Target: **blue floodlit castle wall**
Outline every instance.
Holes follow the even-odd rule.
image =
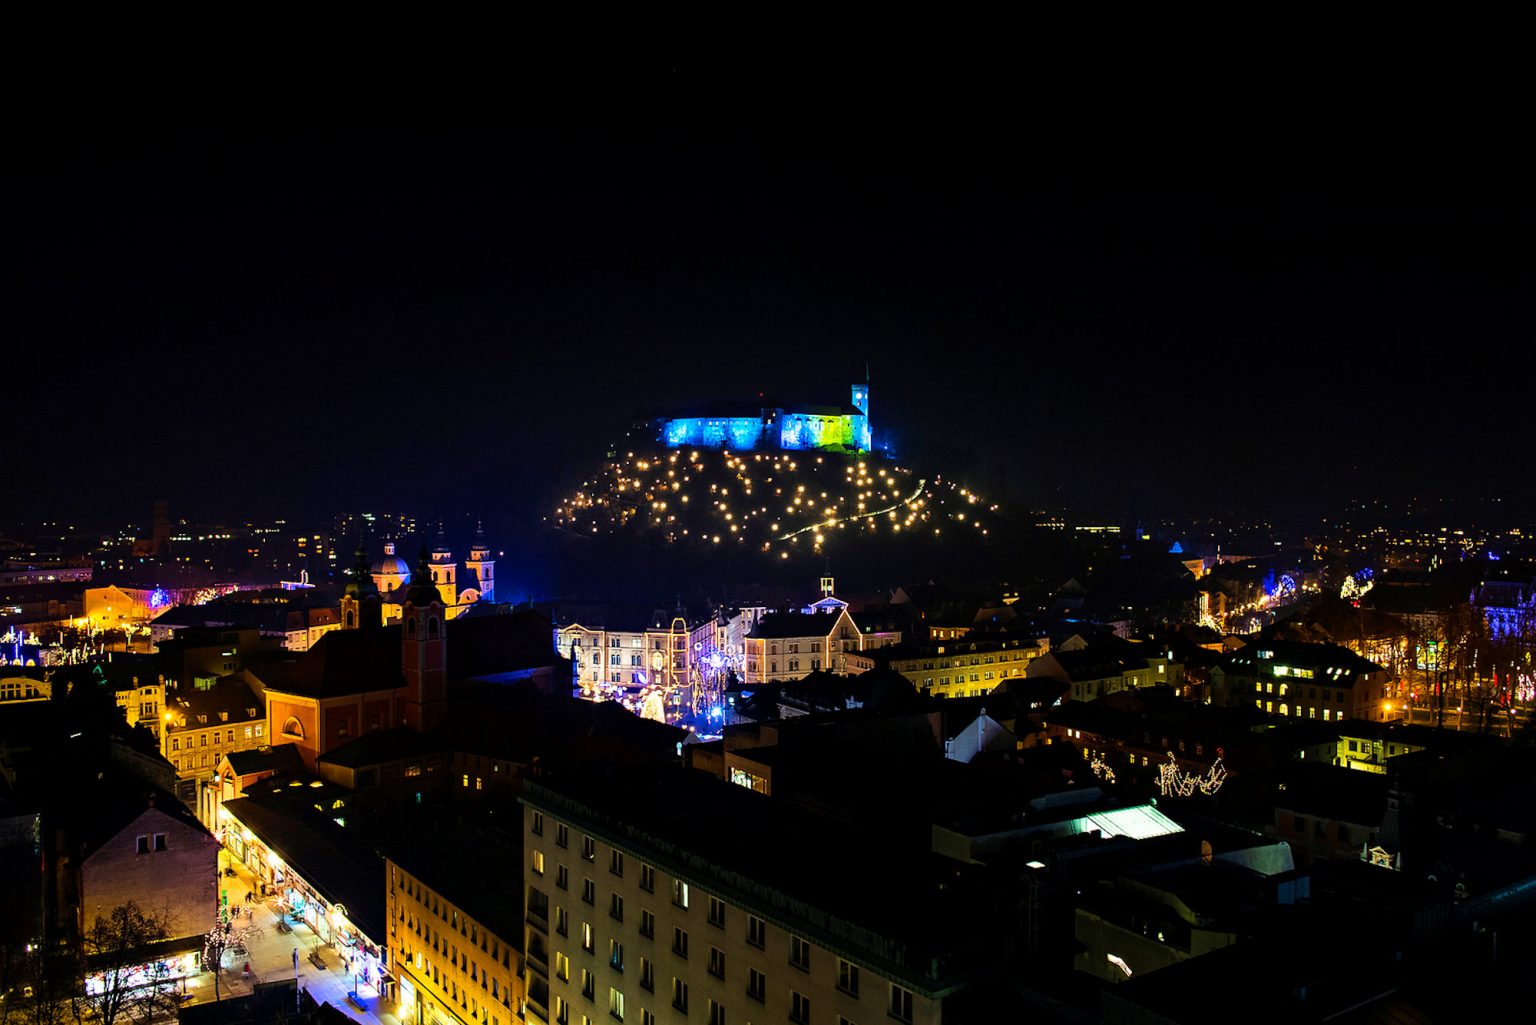
[[[869,390],[867,384],[852,385],[852,411],[835,413],[802,411],[786,408],[764,408],[755,416],[715,416],[663,418],[660,422],[660,438],[667,447],[693,447],[750,451],[760,448],[789,450],[850,449],[866,452],[871,450],[872,435],[869,414]]]

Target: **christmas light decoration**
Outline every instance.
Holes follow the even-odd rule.
[[[1198,791],[1207,796],[1215,795],[1221,788],[1227,775],[1223,762],[1224,749],[1218,747],[1216,760],[1205,774],[1199,776],[1181,769],[1173,752],[1168,750],[1168,761],[1159,767],[1157,785],[1162,796],[1189,797]]]
[[[1111,784],[1116,783],[1116,777],[1113,770],[1099,755],[1095,755],[1090,763],[1090,767],[1095,776]]]

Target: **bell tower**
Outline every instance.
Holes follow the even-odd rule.
[[[481,601],[494,602],[494,561],[490,550],[485,541],[481,524],[477,522],[475,538],[469,556],[466,560],[466,570],[474,579],[474,585],[479,591]]]
[[[445,606],[450,608],[456,605],[458,600],[458,593],[456,589],[456,563],[446,542],[440,521],[437,539],[431,553],[430,571],[432,584],[436,587]]]
[[[401,671],[406,685],[404,698],[400,705],[401,723],[420,732],[428,732],[442,722],[446,712],[446,608],[439,591],[431,582],[429,555],[424,546],[419,557],[416,581],[406,594],[402,623]]]
[[[355,553],[355,563],[343,593],[340,608],[342,629],[360,629],[381,626],[382,610],[365,548],[360,544]]]

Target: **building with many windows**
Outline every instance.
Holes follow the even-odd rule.
[[[389,966],[399,985],[399,1018],[409,1025],[513,1025],[522,1021],[524,991],[521,877],[508,870],[521,859],[516,838],[507,840],[462,825],[401,839],[386,852],[388,887],[387,899]]]
[[[902,675],[923,693],[945,698],[985,695],[1005,680],[1025,676],[1030,662],[1049,651],[1049,641],[1042,639],[997,636],[991,637],[977,636],[964,639],[923,645],[903,644],[850,653],[845,658],[850,672],[864,672],[883,665]]]
[[[1249,703],[1269,714],[1295,718],[1319,719],[1326,722],[1354,719],[1384,721],[1392,714],[1385,699],[1389,674],[1386,669],[1339,645],[1267,640],[1258,640],[1231,653],[1211,670],[1213,696],[1221,704]]]
[[[743,682],[753,684],[776,680],[798,679],[816,670],[840,673],[847,672],[846,653],[861,651],[863,644],[862,635],[844,603],[839,603],[823,611],[770,613],[761,618],[745,639],[745,661]]]
[[[179,778],[211,780],[223,756],[233,752],[254,749],[268,744],[265,702],[253,689],[241,673],[224,677],[209,687],[179,688],[170,692],[163,718],[162,752],[176,770]]]
[[[987,957],[984,929],[953,929],[954,909],[982,896],[969,867],[927,855],[913,860],[891,851],[869,859],[868,837],[850,825],[696,772],[674,768],[529,782],[523,791],[528,1022],[585,1025],[611,1018],[646,1025],[689,1022],[728,1025],[753,1021],[808,1023],[938,1023],[945,997],[957,991]],[[816,863],[789,856],[815,836]]]
[[[670,689],[689,682],[690,655],[697,625],[682,612],[649,607],[614,605],[564,606],[558,611],[555,632],[555,649],[573,663],[576,687],[585,698],[611,694],[636,693],[652,685]]]

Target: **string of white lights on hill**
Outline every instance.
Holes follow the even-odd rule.
[[[594,535],[637,528],[660,533],[668,543],[738,544],[789,558],[789,551],[807,541],[809,550],[820,550],[834,531],[861,535],[908,534],[937,538],[956,529],[976,537],[990,536],[989,518],[998,506],[985,504],[977,493],[938,477],[917,479],[911,471],[867,454],[747,453],[666,450],[659,453],[631,452],[610,459],[599,478],[583,483],[581,489],[554,510],[553,522],[561,528]]]

